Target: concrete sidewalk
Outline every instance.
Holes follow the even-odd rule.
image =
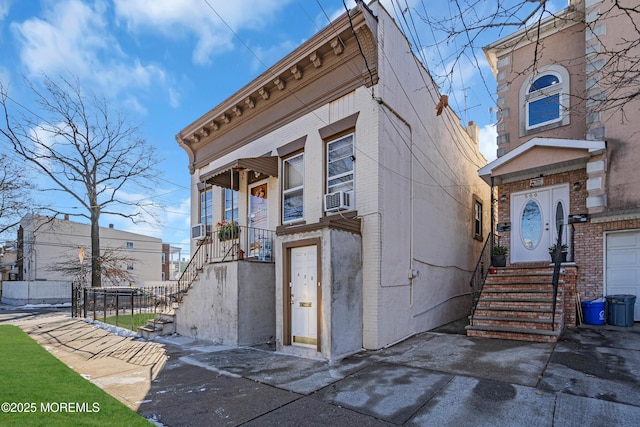
[[[640,323],[630,328],[599,326],[582,327],[566,332],[557,344],[543,344],[475,338],[439,332],[422,333],[388,349],[362,352],[336,363],[304,359],[278,354],[267,349],[225,347],[176,336],[150,342],[116,335],[64,314],[46,314],[12,321],[68,365],[144,416],[166,426],[191,425],[307,425],[542,426],[583,426],[587,425],[635,426],[640,423]]]

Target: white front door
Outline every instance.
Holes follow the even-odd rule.
[[[268,206],[268,181],[265,180],[253,185],[249,186],[248,220],[249,232],[249,250],[248,257],[254,257],[263,260],[270,256],[271,250],[271,244],[268,234],[269,225]]]
[[[513,193],[511,199],[511,263],[550,261],[549,247],[556,242],[560,225],[568,223],[569,201],[569,188],[568,184],[558,186],[534,188],[523,192]],[[569,242],[567,227],[563,228],[563,243]]]
[[[313,347],[315,348],[317,344],[317,299],[318,291],[317,268],[317,246],[314,245],[310,246],[291,248],[291,340],[292,344]]]

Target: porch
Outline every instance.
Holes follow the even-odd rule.
[[[275,335],[275,274],[273,246],[275,233],[268,230],[235,225],[226,229],[213,230],[207,233],[198,241],[197,248],[178,280],[177,291],[172,297],[173,304],[161,314],[162,323],[170,322],[176,325],[168,332],[228,345],[251,345],[272,341]]]

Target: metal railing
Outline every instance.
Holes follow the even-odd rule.
[[[552,256],[554,266],[552,279],[553,291],[553,298],[552,302],[553,306],[552,311],[552,331],[556,330],[555,329],[555,318],[556,312],[557,298],[559,279],[560,269],[562,261],[562,246],[563,224],[559,224],[558,231],[558,235],[554,251]]]
[[[218,230],[214,231],[201,241],[194,254],[178,279],[178,301],[182,301],[182,296],[189,288],[196,279],[206,264],[229,261],[241,260],[274,263],[273,246],[275,234],[273,231],[243,226],[238,226],[231,233],[229,230],[222,232]]]
[[[178,295],[178,285],[143,287],[83,287],[81,282],[77,281],[72,284],[72,317],[88,318],[121,327],[136,331],[138,326],[142,326],[149,320],[154,318],[156,314],[169,311],[172,303],[177,301]]]
[[[472,299],[470,321],[470,325],[472,325],[476,307],[480,297],[491,263],[491,256],[493,245],[493,233],[490,233],[486,240],[470,280],[471,294]]]

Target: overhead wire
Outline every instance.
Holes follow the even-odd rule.
[[[411,149],[411,154],[426,173],[429,174],[434,181],[436,186],[442,188],[445,193],[458,203],[466,207],[466,205],[455,196],[446,190],[453,187],[465,188],[469,185],[457,183],[452,177],[458,175],[448,162],[447,159],[437,147],[432,135],[429,132],[427,126],[423,123],[417,110],[403,86],[402,82],[393,69],[394,74],[400,84],[405,96],[415,113],[424,130],[440,157],[452,173],[452,175],[445,173],[440,166],[418,147],[418,149],[431,164],[444,176],[453,184],[451,185],[445,185],[441,183],[431,175],[428,169]],[[232,28],[207,0],[203,0],[207,5],[227,27],[241,43],[264,67],[268,69],[265,63]],[[312,114],[322,122],[326,124],[326,121],[322,118],[308,105],[287,87],[289,92],[308,112]],[[378,159],[374,159],[362,150],[355,146],[356,151],[383,167],[387,166],[381,165]],[[319,0],[315,0],[331,26],[334,26]],[[356,40],[359,40],[353,28],[353,24],[349,17],[350,23]],[[359,46],[360,53],[363,57],[366,63],[367,59],[362,50],[361,46]],[[360,74],[351,69],[351,71],[356,77],[360,77]],[[372,73],[367,63],[370,78]],[[425,80],[425,88],[430,92],[427,85]],[[346,9],[346,3],[343,0],[343,5]],[[406,146],[407,142],[403,138],[403,142]],[[347,7],[347,15],[350,13]],[[425,185],[430,185],[426,183],[419,183]],[[334,27],[334,32],[339,35],[335,29]],[[454,140],[455,135],[451,134]],[[419,73],[423,79],[422,73]],[[433,97],[433,93],[429,93]],[[389,63],[391,62],[386,58]]]

